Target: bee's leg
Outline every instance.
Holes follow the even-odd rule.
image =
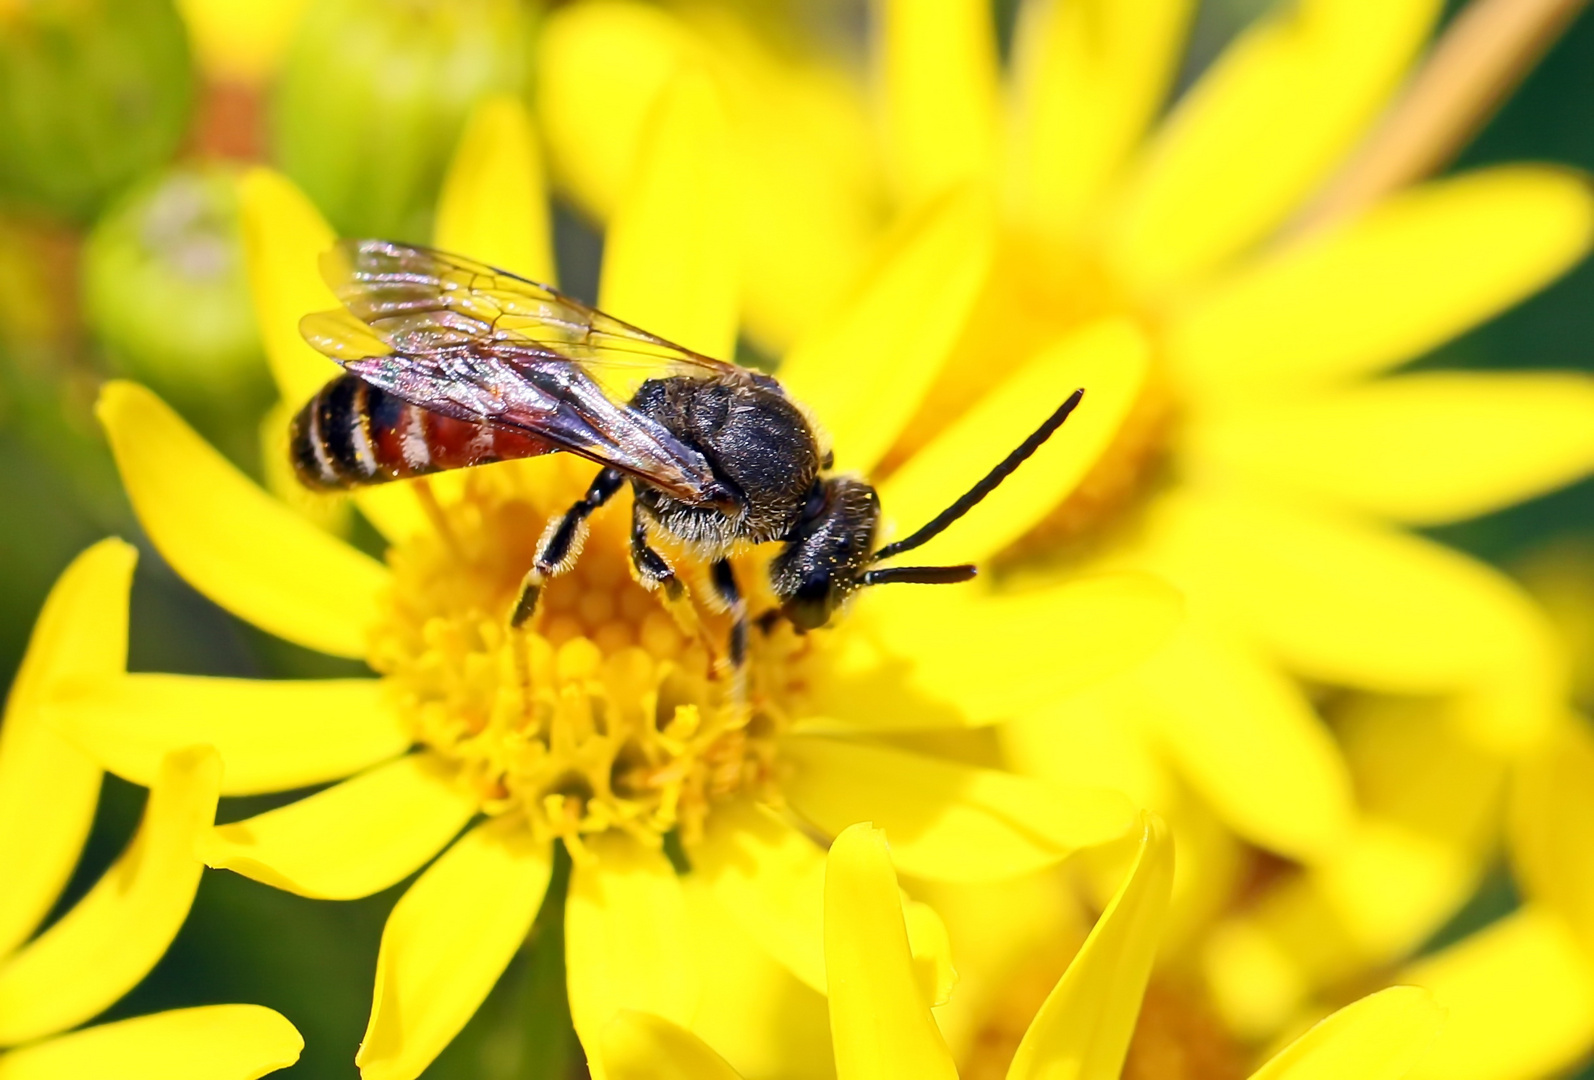
[[[712,565],[712,581],[716,593],[732,617],[728,651],[732,677],[733,697],[739,707],[746,703],[746,665],[749,629],[746,603],[735,579],[729,559],[721,558]]]
[[[539,543],[533,567],[528,571],[523,580],[520,593],[511,615],[511,625],[517,629],[524,625],[535,613],[542,588],[547,580],[569,569],[579,555],[585,536],[586,518],[609,500],[623,485],[626,476],[618,470],[606,467],[597,474],[585,495],[561,516],[551,521]]]
[[[640,503],[633,504],[633,517],[630,539],[630,555],[642,584],[649,590],[663,589],[668,600],[678,600],[682,593],[682,587],[674,572],[662,556],[648,544],[645,514]]]

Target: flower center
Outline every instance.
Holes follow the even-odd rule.
[[[1147,988],[1121,1074],[1124,1080],[1240,1080],[1245,1074],[1246,1049],[1227,1032],[1209,1004],[1195,992],[1173,979],[1154,976]],[[1007,1074],[1014,1053],[1037,1012],[1067,964],[1067,951],[1042,945],[1028,963],[1013,973],[989,1009],[960,1065],[959,1074],[964,1080],[999,1080]]]
[[[629,490],[592,516],[590,533],[575,567],[544,587],[539,614],[524,630],[511,630],[506,619],[548,520],[571,506],[591,479],[592,466],[557,455],[467,471],[458,476],[459,496],[434,505],[434,527],[389,550],[395,585],[373,640],[370,663],[382,676],[419,742],[458,766],[462,780],[478,790],[485,813],[521,812],[540,839],[560,838],[580,857],[583,837],[618,828],[655,847],[674,829],[693,842],[713,804],[743,790],[776,800],[775,737],[789,722],[785,705],[802,680],[817,636],[797,637],[783,622],[751,632],[746,704],[734,702],[724,654],[727,618],[698,608],[689,598],[707,593],[690,587],[707,572],[679,551],[661,548],[689,587],[688,599],[671,603],[635,582],[628,559]],[[736,559],[739,578],[756,601],[761,573],[751,557]]]
[[[1212,1007],[1195,992],[1171,979],[1154,977],[1147,989],[1123,1070],[1123,1080],[1239,1080],[1246,1075],[1245,1050],[1223,1026]]]

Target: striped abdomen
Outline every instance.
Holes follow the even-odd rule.
[[[339,489],[374,484],[490,462],[541,455],[557,448],[546,442],[519,430],[457,420],[413,405],[346,372],[325,385],[296,415],[290,427],[290,456],[299,481],[314,489]]]

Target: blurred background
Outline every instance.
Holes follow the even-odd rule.
[[[107,534],[130,538],[143,552],[133,597],[132,669],[259,677],[327,676],[357,669],[269,638],[210,605],[169,573],[137,530],[91,408],[99,383],[122,374],[152,385],[241,467],[268,482],[278,418],[245,283],[233,179],[248,162],[267,162],[289,174],[341,233],[425,241],[444,168],[471,104],[490,92],[529,93],[542,5],[509,0],[0,0],[0,669],[9,685],[48,587],[77,551]],[[364,1027],[381,924],[404,885],[358,903],[316,904],[221,873],[207,874],[183,933],[156,971],[111,1017],[219,1000],[265,1003],[287,1014],[307,1037],[303,1060],[283,1076],[354,1077],[352,1053]],[[1579,658],[1581,705],[1594,705],[1594,481],[1506,512],[1435,531],[1436,536],[1514,573],[1540,594]],[[1537,159],[1594,170],[1594,20],[1573,23],[1452,168]],[[555,946],[525,950],[484,1009],[426,1076],[508,1078],[570,1075],[579,1066],[562,1017],[562,967]],[[1525,303],[1418,363],[1433,367],[1594,369],[1594,266],[1585,265]],[[738,7],[778,48],[823,49],[863,81],[868,17],[861,0],[749,0]],[[143,790],[109,778],[95,831],[63,908],[91,884],[127,842],[142,806]],[[1186,86],[1236,33],[1270,6],[1268,0],[1205,0],[1180,81]],[[554,204],[561,282],[587,300],[594,294],[602,235],[572,208]],[[1502,868],[1430,948],[1498,918],[1518,902]],[[235,820],[272,805],[264,799],[224,799],[221,818]],[[1001,35],[1010,35],[1016,1],[996,0],[990,14]]]

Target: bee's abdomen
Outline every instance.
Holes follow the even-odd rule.
[[[555,447],[527,433],[513,429],[458,420],[411,404],[347,372],[328,383],[299,411],[290,425],[290,458],[297,477],[309,488],[326,490],[358,487],[496,461],[535,456],[552,451]]]

